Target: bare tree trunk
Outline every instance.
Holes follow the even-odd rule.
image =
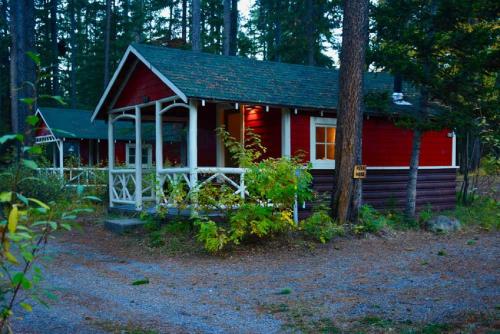
[[[229,55],[230,53],[230,46],[231,24],[231,0],[224,0],[223,5],[224,30],[223,31],[223,54],[225,55]]]
[[[185,42],[187,42],[187,0],[182,0],[182,19],[181,17],[182,40]]]
[[[51,0],[50,11],[50,17],[51,15],[50,22],[51,39],[52,57],[52,95],[59,95],[59,65],[58,58],[59,54],[58,45],[57,15],[57,11],[58,1],[56,0]]]
[[[106,23],[104,37],[104,87],[106,87],[109,81],[110,75],[110,51],[111,27],[112,5],[112,0],[106,0]]]
[[[191,38],[192,50],[197,52],[201,51],[201,7],[200,0],[192,0],[192,25]]]
[[[0,127],[0,133],[10,132],[11,123],[10,122],[10,114],[9,116],[10,108],[6,105],[11,101],[8,101],[9,89],[9,85],[8,80],[10,80],[10,76],[7,72],[9,68],[9,56],[7,52],[0,55],[0,69],[5,69],[5,78],[0,79],[0,117],[3,121]],[[7,0],[0,0],[0,23],[3,28],[0,32],[3,37],[9,36],[9,29],[7,16],[8,10],[7,4]]]
[[[18,133],[25,133],[27,129],[25,122],[26,117],[34,112],[24,103],[19,100],[22,98],[33,98],[36,93],[31,85],[27,84],[29,82],[35,85],[36,75],[35,71],[36,67],[34,61],[27,56],[27,52],[34,52],[34,0],[17,0],[10,3],[11,33],[12,41],[12,45],[10,54],[11,58],[10,70],[11,76],[11,119],[13,132]]]
[[[361,135],[360,127],[362,120],[363,86],[363,76],[365,64],[365,53],[367,44],[368,24],[368,0],[345,0],[344,4],[343,33],[340,68],[340,92],[338,112],[335,160],[336,175],[332,200],[332,212],[334,216],[340,223],[344,223],[349,219],[355,197],[353,176],[357,153],[356,148],[360,147]]]
[[[419,123],[423,122],[425,123],[429,115],[428,110],[429,99],[430,97],[428,88],[423,85],[420,89],[420,96],[419,107],[417,115],[416,124],[414,131],[413,142],[409,171],[406,199],[405,215],[407,219],[415,219],[416,212],[417,190],[419,159],[421,143],[423,131],[420,127]],[[430,67],[429,65],[430,61],[426,59],[423,64],[423,76],[427,81],[429,77]],[[431,0],[429,4],[430,11],[430,15],[434,16],[437,10],[436,1]],[[432,26],[427,33],[428,37],[431,38],[435,35]],[[427,50],[429,55],[431,50]]]
[[[76,53],[77,48],[76,43],[76,30],[75,7],[75,0],[69,0],[68,6],[69,4],[70,28],[70,35],[71,53],[70,60],[71,64],[70,81],[71,86],[70,89],[70,104],[73,109],[76,109],[77,104],[76,89],[77,79],[76,75],[77,69]]]
[[[279,14],[275,14],[274,16],[275,20],[275,24],[274,43],[274,51],[273,60],[278,61],[276,62],[281,62],[281,40],[282,30],[280,16]],[[282,13],[281,12],[281,0],[277,0],[276,3],[276,13]]]
[[[406,201],[405,216],[410,219],[413,219],[415,216],[416,208],[417,190],[417,186],[418,172],[421,143],[422,131],[418,129],[414,129],[412,150],[409,171],[407,189]]]
[[[176,4],[172,1],[170,4],[169,9],[169,21],[167,35],[167,41],[171,41],[173,37],[173,33],[174,15],[174,8]]]
[[[313,66],[315,65],[315,61],[314,56],[315,52],[314,47],[314,23],[313,19],[314,7],[313,0],[306,0],[306,35],[307,51],[307,55],[306,64]]]
[[[238,0],[232,0],[231,7],[231,22],[230,41],[229,46],[230,44],[230,50],[229,54],[232,55],[236,55],[238,46],[237,44],[238,32]]]

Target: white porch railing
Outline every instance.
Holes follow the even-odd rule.
[[[224,184],[230,186],[234,191],[234,195],[240,195],[243,200],[246,194],[246,190],[244,178],[245,172],[245,168],[229,168],[207,167],[199,167],[194,170],[196,175],[195,179],[199,181],[194,185],[193,185],[190,177],[191,171],[189,167],[181,167],[179,168],[166,168],[158,172],[159,180],[157,188],[159,195],[165,202],[160,205],[174,206],[174,203],[169,203],[167,194],[165,194],[165,183],[176,184],[183,182],[185,183],[189,191],[202,188],[203,186],[211,183],[219,185]]]
[[[62,168],[54,167],[48,168],[38,168],[37,170],[40,175],[58,175],[62,177],[65,183],[65,187],[71,187],[82,186],[86,187],[105,186],[107,185],[107,168],[81,167],[66,167]]]
[[[112,185],[110,190],[111,194],[111,200],[113,204],[136,204],[136,173],[135,169],[115,169],[111,171]],[[154,172],[147,170],[143,170],[142,187],[142,201],[155,201],[155,187]],[[146,177],[148,173],[152,177]]]

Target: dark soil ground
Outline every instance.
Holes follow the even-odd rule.
[[[499,332],[500,283],[499,232],[493,231],[471,230],[438,236],[423,232],[398,232],[383,237],[341,238],[323,246],[297,241],[283,241],[267,246],[253,245],[219,256],[207,255],[182,243],[160,249],[150,249],[139,235],[117,236],[104,230],[101,225],[84,224],[83,231],[72,231],[58,236],[48,249],[52,259],[46,262],[46,286],[55,288],[59,298],[48,308],[35,305],[34,312],[14,321],[14,329],[20,333],[322,333],[478,333]],[[137,280],[145,280],[147,284],[133,285]],[[172,250],[180,250],[180,254],[172,254]]]

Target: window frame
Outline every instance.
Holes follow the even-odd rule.
[[[335,169],[335,159],[316,159],[316,127],[332,127],[336,129],[337,122],[337,118],[315,117],[310,117],[310,160],[313,169]]]
[[[142,144],[142,149],[147,149],[147,162],[146,164],[142,164],[142,167],[152,167],[152,144]],[[129,167],[134,167],[135,169],[135,163],[132,163],[134,164],[129,163],[130,153],[131,148],[135,151],[136,144],[134,143],[128,143],[127,142],[125,151],[126,155],[125,159],[126,161],[126,166]],[[142,151],[141,153],[141,161],[142,159]]]

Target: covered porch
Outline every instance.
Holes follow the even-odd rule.
[[[209,184],[225,185],[231,188],[234,193],[244,199],[246,194],[245,179],[245,169],[238,166],[216,133],[217,128],[224,127],[232,137],[241,142],[245,141],[245,129],[250,127],[261,136],[264,145],[267,149],[266,157],[291,156],[290,129],[290,110],[286,108],[274,108],[263,105],[249,105],[240,103],[189,98],[185,103],[181,96],[177,95],[109,110],[108,116],[109,203],[111,208],[133,209],[138,211],[160,207],[174,207],[167,193],[169,185],[183,183],[189,191],[196,191]],[[127,154],[127,165],[116,163],[116,126],[118,122],[132,122],[135,126],[135,141],[133,141],[133,154]],[[162,129],[171,122],[181,128],[187,148],[185,155],[170,146]],[[145,145],[142,131],[144,123],[154,123],[155,138],[154,153],[151,146]]]

